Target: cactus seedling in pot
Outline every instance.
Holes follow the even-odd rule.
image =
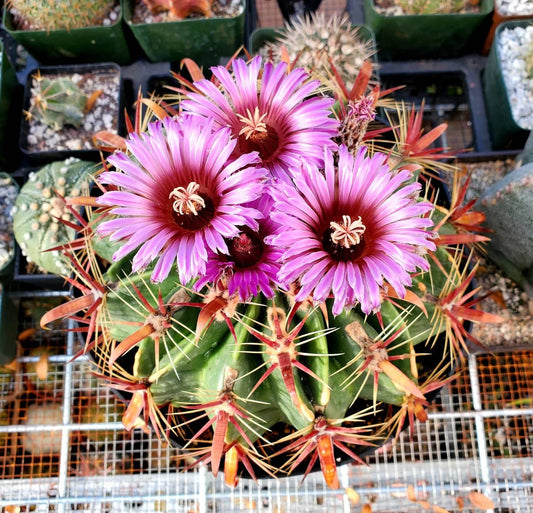
[[[79,292],[71,301],[47,312],[40,322],[44,326],[63,316],[76,319],[86,336],[86,350],[93,355],[99,377],[128,399],[123,421],[127,429],[150,426],[162,437],[177,441],[199,462],[209,463],[215,476],[223,468],[226,482],[234,487],[240,473],[281,476],[320,468],[328,487],[340,488],[336,465],[340,456],[361,464],[364,453],[418,418],[422,422],[430,393],[447,383],[447,367],[463,360],[470,342],[475,342],[463,323],[501,320],[477,310],[463,256],[463,244],[478,238],[457,229],[461,201],[435,210],[432,179],[443,149],[428,148],[443,128],[423,134],[419,116],[408,110],[387,154],[376,150],[371,114],[382,104],[379,87],[368,87],[369,76],[353,77],[357,87],[339,99],[343,108],[332,110],[334,98],[321,94],[306,69],[264,62],[259,56],[249,61],[234,59],[230,68],[214,67],[212,81],[198,77],[177,111],[166,102],[155,108],[159,119],[140,131],[141,122],[128,123],[132,130],[96,178],[101,195],[70,200],[88,207],[81,242],[63,245],[62,252],[70,262],[70,282]],[[367,131],[352,148],[337,143],[340,125]],[[348,118],[361,116],[360,102],[366,103],[365,123],[350,123]],[[428,369],[422,366],[428,352],[433,356]]]
[[[79,127],[88,108],[89,97],[81,91],[77,83],[68,77],[46,77],[36,73],[34,77],[34,83],[35,91],[31,99],[29,110],[24,113],[28,119],[34,116],[52,129],[57,130],[61,129],[65,125],[71,125]]]

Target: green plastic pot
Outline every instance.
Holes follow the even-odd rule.
[[[485,69],[482,76],[482,84],[489,128],[493,149],[519,149],[523,147],[530,131],[523,128],[517,124],[513,116],[505,82],[502,74],[500,53],[498,47],[498,42],[501,32],[507,28],[523,27],[533,24],[533,19],[528,20],[518,20],[502,23],[497,27],[495,37],[493,41]]]
[[[13,17],[8,8],[6,7],[3,14],[3,24],[8,33],[36,59],[43,64],[53,64],[99,62],[114,62],[120,64],[128,64],[132,60],[124,28],[122,10],[116,22],[110,25],[104,25],[66,30],[18,30],[14,23]]]
[[[9,168],[14,156],[12,148],[16,147],[14,135],[18,128],[18,124],[13,124],[13,113],[18,104],[19,87],[15,71],[4,49],[2,41],[0,39],[0,164]]]
[[[156,23],[133,23],[133,15],[135,0],[122,0],[124,18],[135,38],[150,61],[155,62],[169,61],[178,63],[184,58],[189,57],[199,64],[207,66],[218,64],[221,58],[230,57],[244,44],[245,36],[245,0],[243,2],[241,12],[237,16],[229,18],[216,17],[208,18],[196,18]]]
[[[15,234],[11,233],[12,240],[13,250],[12,254],[9,260],[0,265],[0,282],[7,282],[11,280],[13,276],[14,265],[15,255],[15,242],[14,235]],[[0,172],[0,187],[8,187],[14,184],[18,195],[19,188],[18,183],[8,174],[4,172]],[[13,206],[15,203],[15,198],[13,198]],[[2,208],[5,208],[4,204]]]
[[[0,365],[5,365],[13,361],[16,356],[17,320],[17,310],[15,304],[2,283],[0,283]]]
[[[479,13],[464,13],[424,15],[408,15],[386,16],[376,11],[373,0],[364,0],[365,24],[371,27],[375,34],[380,60],[412,60],[430,58],[454,58],[469,53],[479,52],[485,39],[490,26],[490,16],[494,7],[494,0],[481,0]]]

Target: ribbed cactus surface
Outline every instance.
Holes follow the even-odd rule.
[[[45,271],[56,274],[68,273],[69,261],[61,255],[60,250],[46,251],[61,245],[74,238],[77,209],[69,208],[66,204],[66,200],[72,196],[78,196],[91,180],[90,174],[96,170],[94,163],[72,158],[59,162],[55,162],[29,174],[28,180],[21,189],[15,204],[13,216],[14,235],[26,259]]]
[[[38,75],[34,76],[31,104],[27,116],[33,116],[41,121],[54,130],[58,130],[67,125],[79,127],[82,122],[87,109],[88,96],[82,92],[77,83],[68,77],[49,77]]]
[[[148,124],[146,131],[131,133],[96,177],[98,196],[78,198],[87,208],[77,244],[63,246],[63,252],[71,264],[70,283],[80,292],[71,301],[48,312],[41,320],[43,327],[62,316],[75,318],[86,335],[86,351],[94,355],[98,376],[128,399],[123,421],[127,429],[152,427],[161,437],[176,440],[200,462],[210,463],[214,475],[223,467],[227,484],[235,485],[241,471],[254,478],[258,472],[278,476],[320,468],[329,487],[340,488],[336,467],[339,456],[361,463],[361,453],[425,419],[430,393],[447,384],[450,366],[463,359],[469,342],[476,342],[463,323],[500,320],[477,310],[463,243],[480,241],[476,233],[478,217],[462,204],[463,194],[454,190],[449,208],[435,202],[441,195],[433,179],[443,149],[430,147],[446,127],[437,127],[423,135],[421,114],[396,104],[401,126],[392,128],[394,139],[386,153],[377,151],[371,125],[379,100],[379,88],[368,87],[369,74],[360,75],[352,92],[334,109],[334,99],[317,92],[319,85],[304,69],[266,63],[257,57],[249,61],[234,59],[231,69],[214,67],[212,80],[199,79],[172,116],[157,108],[158,120]],[[359,143],[351,148],[336,142],[340,126],[357,126]],[[342,123],[350,115],[365,123]]]
[[[36,30],[54,30],[65,29],[69,30],[77,28],[93,26],[101,23],[114,5],[114,0],[48,0],[44,2],[40,0],[8,0],[7,4],[13,14],[16,21],[22,28]]]

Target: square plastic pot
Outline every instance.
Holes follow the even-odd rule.
[[[13,361],[16,356],[17,324],[17,309],[15,304],[2,283],[0,283],[0,365],[5,365]]]
[[[241,11],[237,16],[229,18],[218,17],[204,18],[194,18],[176,21],[152,23],[133,23],[133,16],[135,0],[123,0],[123,6],[124,18],[140,46],[150,61],[155,62],[169,61],[178,64],[183,58],[187,57],[192,59],[199,64],[207,66],[218,64],[222,57],[230,57],[245,43],[245,0],[243,0]]]
[[[20,90],[15,71],[4,48],[2,41],[0,39],[0,163],[5,167],[9,168],[16,159],[18,152],[13,152],[13,147],[16,147],[16,137],[14,137],[18,128],[18,121],[14,115],[16,109],[20,102]]]
[[[118,76],[119,82],[119,87],[116,100],[118,106],[116,114],[116,125],[119,133],[122,133],[123,123],[123,109],[122,78],[121,69],[116,63],[94,63],[96,64],[73,65],[62,66],[40,67],[38,70],[41,75],[69,75],[78,73],[82,74],[90,72],[100,75],[111,75]],[[28,143],[29,125],[27,121],[23,119],[20,126],[19,145],[21,150],[30,160],[33,164],[42,164],[57,160],[63,160],[69,157],[74,157],[84,160],[100,161],[100,151],[96,149],[86,149],[72,150],[68,149],[56,150],[45,150],[41,151],[32,149]],[[33,76],[37,70],[29,72],[24,91],[23,104],[23,110],[28,111],[30,107],[31,91],[34,79]]]
[[[453,58],[470,53],[475,53],[480,51],[490,25],[490,15],[493,10],[494,0],[481,0],[479,13],[463,13],[424,15],[426,14],[388,16],[381,14],[375,9],[374,0],[363,0],[365,23],[374,31],[378,48],[378,53],[380,60],[411,60],[431,58],[440,59]],[[357,0],[348,0],[354,2]]]
[[[498,8],[497,0],[495,1],[494,10],[492,17],[492,24],[490,28],[484,43],[482,50],[482,55],[487,55],[490,51],[495,35],[497,27],[502,23],[509,21],[520,20],[524,20],[533,18],[533,14],[525,15],[511,15],[503,14]]]
[[[489,128],[493,149],[497,150],[504,149],[521,149],[524,145],[530,131],[518,125],[513,116],[511,105],[501,66],[501,57],[498,46],[498,42],[501,32],[507,28],[524,27],[528,25],[533,25],[533,19],[511,21],[500,24],[497,28],[485,69],[482,76],[482,84]]]
[[[112,24],[66,30],[20,30],[16,27],[10,10],[6,7],[3,14],[3,24],[7,32],[37,60],[43,64],[53,64],[99,62],[109,61],[124,64],[131,62],[131,55],[123,23],[122,7],[117,20]]]

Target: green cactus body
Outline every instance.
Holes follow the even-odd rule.
[[[18,25],[23,29],[42,30],[50,31],[64,29],[69,30],[77,28],[99,25],[110,11],[114,4],[114,0],[78,0],[74,3],[70,0],[54,0],[45,2],[30,0],[8,0],[7,4],[11,10]]]
[[[479,209],[485,214],[487,227],[493,231],[488,249],[490,255],[512,278],[523,286],[533,284],[533,235],[530,230],[533,223],[533,163],[529,163],[511,172],[484,192],[478,200]]]
[[[399,3],[404,13],[409,15],[416,14],[446,14],[458,12],[465,7],[466,2],[463,0],[400,0]]]
[[[35,89],[29,111],[30,116],[34,116],[41,121],[54,130],[59,130],[66,125],[80,126],[84,117],[87,105],[88,97],[81,90],[76,82],[66,77],[57,77],[51,78],[38,75],[34,77],[33,86]]]
[[[447,250],[438,249],[435,254],[439,263],[432,262],[428,271],[413,278],[418,305],[400,299],[383,301],[379,315],[364,315],[356,307],[333,317],[330,301],[325,302],[326,309],[292,304],[287,294],[279,292],[272,301],[259,296],[251,302],[240,302],[234,312],[226,300],[218,296],[209,300],[181,285],[173,275],[158,283],[151,282],[152,267],[135,274],[129,270],[129,257],[115,263],[103,277],[106,293],[97,313],[98,332],[105,334],[95,349],[98,365],[106,373],[129,360],[131,376],[124,381],[136,390],[143,386],[148,411],[172,409],[169,426],[180,433],[188,433],[186,447],[211,463],[215,474],[222,463],[231,462],[235,451],[241,459],[251,459],[269,474],[273,470],[263,458],[267,453],[274,462],[286,451],[270,444],[271,431],[289,425],[289,447],[304,452],[308,447],[294,438],[298,433],[317,444],[329,447],[347,442],[352,451],[357,444],[365,447],[374,443],[374,438],[358,427],[368,412],[382,410],[388,405],[399,410],[411,398],[426,403],[421,391],[416,363],[417,353],[426,353],[422,341],[442,346],[441,334],[447,330],[445,322],[435,322],[441,297],[461,281],[461,273],[454,274],[455,262]],[[292,472],[296,460],[283,466]],[[337,486],[337,481],[330,475],[329,486]],[[205,311],[210,312],[210,322],[205,325]],[[327,463],[320,460],[325,477]],[[212,438],[211,446],[204,445]]]
[[[91,174],[97,170],[94,163],[81,161],[72,157],[64,161],[49,164],[38,171],[30,174],[28,181],[24,184],[16,201],[13,219],[14,235],[23,253],[28,261],[34,263],[43,270],[51,273],[69,275],[68,259],[56,251],[47,252],[46,250],[66,243],[73,239],[76,230],[60,220],[76,224],[75,216],[66,206],[64,199],[80,195],[81,191],[91,182]]]
[[[288,51],[291,62],[297,58],[297,65],[312,69],[319,76],[329,76],[330,70],[329,58],[333,63],[336,69],[346,84],[351,84],[351,80],[356,76],[364,61],[371,59],[375,51],[372,47],[372,43],[365,40],[360,29],[352,26],[351,22],[347,16],[336,16],[328,18],[322,13],[316,13],[311,17],[293,19],[290,24],[285,27],[275,42],[267,44],[261,51],[267,59],[271,57],[276,62],[280,62],[282,47]]]

